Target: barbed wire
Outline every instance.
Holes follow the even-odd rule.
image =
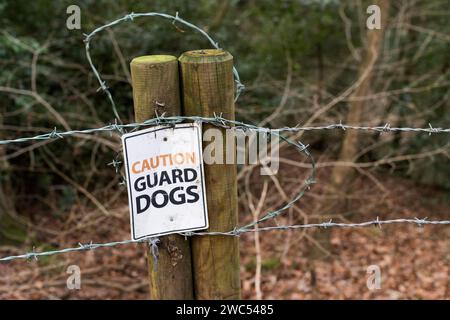
[[[450,128],[435,128],[430,123],[428,128],[400,127],[393,127],[388,123],[382,126],[363,126],[344,124],[340,123],[338,124],[334,124],[318,126],[310,126],[306,127],[298,126],[292,128],[288,128],[274,129],[287,132],[292,131],[292,132],[299,131],[310,131],[325,130],[340,129],[344,130],[344,131],[348,129],[352,130],[371,131],[383,133],[394,132],[404,132],[427,133],[430,135],[436,133],[450,133]]]
[[[311,163],[311,170],[309,176],[304,181],[302,188],[299,193],[279,209],[267,213],[257,220],[251,223],[223,232],[194,232],[178,233],[186,237],[191,236],[214,236],[218,235],[229,236],[239,236],[244,233],[277,230],[302,229],[313,228],[333,228],[331,227],[345,228],[367,227],[373,225],[381,226],[385,224],[404,223],[416,224],[420,226],[427,225],[446,225],[450,224],[450,220],[434,221],[429,221],[425,219],[404,219],[382,220],[378,219],[360,223],[338,223],[330,221],[322,223],[261,227],[257,227],[258,224],[275,218],[294,205],[306,192],[315,182],[315,162],[306,145],[299,141],[294,141],[282,135],[283,132],[288,131],[301,130],[301,127],[275,129],[271,129],[248,124],[238,121],[225,119],[220,114],[213,117],[185,116],[166,117],[162,115],[141,123],[121,124],[123,125],[115,124],[100,128],[60,132],[54,131],[48,134],[37,137],[29,137],[28,140],[12,140],[16,142],[23,142],[32,139],[38,140],[47,139],[62,138],[70,135],[82,133],[87,134],[95,132],[116,131],[123,134],[127,129],[136,129],[143,126],[162,125],[172,126],[183,121],[196,121],[211,124],[223,128],[233,128],[237,130],[251,130],[263,132],[277,136],[287,143],[295,147],[298,151],[306,156]],[[157,265],[158,245],[159,239],[155,237],[138,240],[128,240],[104,243],[91,244],[81,244],[77,247],[41,252],[30,252],[20,255],[1,258],[0,261],[9,261],[17,259],[27,259],[40,257],[77,251],[92,250],[99,248],[117,246],[127,244],[143,242],[148,242],[155,260],[155,266]],[[304,127],[308,130],[315,130],[317,127]],[[115,159],[113,163],[117,164],[121,162]],[[344,125],[339,124],[334,128],[339,128]],[[372,127],[375,130],[382,127]],[[346,128],[354,128],[347,125]],[[328,126],[325,128],[332,128]],[[388,127],[385,128],[396,129]]]
[[[308,178],[304,180],[302,188],[299,193],[282,207],[276,210],[268,212],[259,219],[249,224],[227,232],[210,232],[184,233],[184,235],[237,235],[241,233],[249,232],[255,228],[258,224],[278,216],[283,212],[293,206],[306,192],[315,182],[315,162],[311,154],[308,150],[308,146],[299,141],[293,141],[283,136],[282,133],[303,130],[308,131],[315,130],[338,129],[370,130],[381,132],[391,132],[400,129],[404,132],[405,128],[393,128],[388,125],[376,127],[364,127],[339,124],[315,127],[298,127],[273,129],[257,126],[239,121],[226,119],[219,115],[214,114],[214,117],[187,116],[177,116],[165,117],[164,114],[160,116],[156,113],[156,117],[140,123],[118,124],[117,123],[99,128],[59,132],[55,130],[49,133],[33,137],[20,138],[13,140],[6,140],[0,141],[0,144],[14,143],[35,140],[55,139],[78,134],[90,134],[95,132],[116,131],[120,134],[124,133],[129,129],[135,130],[140,127],[160,125],[172,126],[185,121],[193,121],[211,124],[223,128],[246,131],[251,130],[275,135],[287,143],[295,147],[301,153],[307,156],[311,164],[311,171]],[[307,225],[318,227],[361,226],[361,224],[344,224],[332,223],[331,221],[327,223]],[[430,126],[430,128],[409,128],[416,132],[440,133],[443,129],[435,128]],[[303,224],[294,226],[272,227],[261,228],[261,230],[288,229],[304,228]],[[155,261],[155,267],[157,264],[157,238],[151,245],[152,251]],[[118,166],[122,163],[115,158],[111,164],[115,167],[116,173],[118,173]],[[62,250],[66,252],[74,251],[73,247],[68,250]],[[406,219],[396,221],[408,222]],[[416,223],[424,220],[413,220]],[[129,243],[132,242],[121,242],[118,244]],[[373,224],[373,222],[368,222],[368,225]],[[443,224],[448,224],[445,220]]]
[[[198,32],[207,39],[212,46],[216,49],[221,49],[218,42],[214,41],[209,34],[199,27],[179,17],[178,11],[175,16],[163,13],[156,12],[138,13],[133,13],[133,12],[97,28],[90,33],[84,35],[85,49],[88,62],[92,70],[100,85],[98,91],[103,91],[107,96],[111,104],[113,112],[117,120],[121,123],[121,120],[116,107],[114,100],[105,80],[103,80],[93,62],[91,56],[90,51],[91,47],[90,43],[94,36],[99,33],[108,28],[110,28],[123,22],[132,22],[134,19],[144,17],[158,17],[171,20],[173,25],[178,22]],[[233,72],[236,88],[235,99],[236,102],[245,87],[240,80],[239,74],[235,66],[233,66]]]
[[[403,132],[407,132],[435,134],[446,134],[450,133],[450,128],[434,128],[430,123],[428,128],[400,127],[392,127],[388,124],[381,126],[359,126],[339,123],[335,124],[316,126],[308,126],[304,127],[300,125],[294,127],[268,128],[258,127],[254,125],[234,120],[229,120],[219,116],[210,117],[190,116],[174,116],[166,117],[163,115],[138,123],[119,124],[117,123],[107,125],[102,127],[64,131],[59,131],[55,128],[50,132],[33,136],[15,138],[11,139],[0,140],[0,145],[28,142],[30,141],[59,139],[80,134],[88,134],[106,132],[117,132],[122,135],[128,129],[136,129],[140,127],[168,124],[167,125],[181,123],[185,121],[195,121],[212,124],[221,124],[228,123],[228,126],[223,125],[223,127],[238,129],[257,129],[266,132],[288,132],[311,131],[340,129],[345,131],[346,129],[353,130],[370,131],[382,133]]]
[[[359,223],[338,223],[330,221],[321,223],[309,224],[286,225],[252,228],[238,228],[225,232],[196,232],[180,233],[178,234],[186,237],[193,236],[240,236],[241,234],[253,232],[265,232],[279,230],[306,229],[319,228],[363,228],[373,226],[378,226],[396,224],[413,224],[421,227],[429,225],[450,225],[450,220],[427,220],[427,218],[421,219],[417,218],[411,219],[399,219],[381,220],[377,218],[376,220],[367,221]],[[150,246],[154,255],[158,255],[157,249],[158,239],[154,237],[137,240],[129,240],[101,243],[91,243],[85,244],[79,243],[77,247],[73,247],[56,250],[37,252],[33,251],[18,255],[7,256],[0,258],[0,262],[4,262],[21,259],[37,259],[41,257],[67,253],[99,249],[99,248],[112,247],[130,244],[143,243],[147,242]]]
[[[165,125],[172,127],[176,124],[187,120],[208,123],[223,128],[231,128],[234,126],[242,130],[252,130],[264,132],[276,136],[288,144],[296,148],[299,152],[307,157],[311,165],[310,171],[308,176],[304,181],[299,192],[289,201],[279,209],[268,212],[259,219],[249,224],[238,228],[241,232],[250,229],[260,223],[278,216],[291,207],[302,197],[315,181],[315,162],[306,145],[299,141],[294,141],[283,136],[280,131],[272,131],[269,129],[248,124],[238,121],[225,119],[220,115],[214,115],[214,117],[184,116],[164,117],[164,115],[158,116],[156,118],[148,120],[141,124],[128,124],[120,125],[116,123],[113,125],[102,128],[61,132],[54,131],[46,135],[41,135],[37,138],[41,140],[47,139],[61,138],[78,133],[91,133],[97,131],[107,131],[116,130],[121,133],[130,128],[134,130],[143,125]],[[155,264],[157,264],[157,256],[156,256],[158,240],[154,240],[151,246],[153,255],[155,259]],[[111,164],[115,167],[117,173],[118,170],[117,166],[121,163],[115,158]],[[67,252],[74,251],[74,248],[70,248],[62,252]],[[207,234],[203,231],[202,235]],[[28,140],[33,139],[31,136]],[[22,139],[21,142],[26,141]]]
[[[434,134],[439,133],[450,133],[450,129],[435,128],[430,125],[426,128],[392,127],[388,124],[375,127],[339,124],[316,126],[306,126],[286,127],[275,129],[260,127],[239,121],[226,119],[215,113],[213,117],[181,116],[166,117],[162,115],[140,123],[122,124],[114,100],[105,82],[100,75],[92,60],[90,53],[90,42],[96,34],[106,29],[126,21],[132,21],[136,18],[154,16],[171,19],[173,23],[178,22],[199,32],[211,43],[214,48],[220,49],[219,45],[204,31],[198,27],[180,18],[178,13],[174,16],[162,13],[150,12],[148,13],[132,13],[97,28],[85,36],[85,45],[87,60],[100,85],[99,89],[105,92],[111,104],[116,119],[115,123],[103,127],[87,129],[63,131],[54,130],[48,133],[27,137],[22,137],[6,140],[0,140],[0,145],[19,143],[41,140],[55,140],[80,134],[91,134],[101,132],[116,132],[123,135],[129,128],[133,131],[141,127],[160,125],[166,125],[170,126],[187,121],[194,121],[211,124],[223,128],[232,128],[236,130],[252,130],[278,136],[282,140],[288,144],[295,147],[298,151],[309,159],[311,166],[308,178],[304,180],[301,190],[289,201],[280,208],[269,212],[251,223],[223,232],[188,232],[179,234],[186,237],[191,236],[239,236],[244,233],[277,230],[320,228],[347,228],[366,227],[373,225],[380,226],[384,224],[405,223],[415,224],[420,226],[427,225],[450,225],[450,220],[434,221],[429,221],[425,219],[404,219],[382,220],[377,219],[360,223],[337,223],[330,221],[322,223],[278,226],[258,227],[258,224],[275,218],[294,205],[315,182],[315,161],[308,149],[308,146],[299,141],[294,141],[282,135],[282,133],[289,132],[338,129],[347,130],[347,129],[380,132],[409,132]],[[17,259],[28,259],[51,255],[109,247],[142,242],[148,242],[157,265],[158,247],[159,238],[154,237],[138,240],[128,240],[104,243],[97,243],[81,244],[77,247],[41,252],[29,252],[21,255],[9,256],[0,259],[0,261],[9,261]],[[233,71],[236,84],[236,100],[244,87],[240,81],[237,69],[233,66]],[[112,164],[118,173],[117,166],[120,162],[114,159]]]

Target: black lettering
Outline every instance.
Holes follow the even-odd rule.
[[[139,177],[139,178],[135,180],[134,185],[134,189],[137,191],[141,191],[145,190],[146,186],[145,188],[145,181],[142,180],[145,180],[144,177]]]
[[[178,178],[180,182],[183,182],[182,173],[183,173],[182,170],[178,169],[173,169],[172,172],[172,183],[177,183]]]
[[[188,199],[187,202],[189,203],[193,203],[198,201],[199,199],[199,193],[192,191],[197,189],[197,186],[195,185],[193,186],[191,186],[187,187],[186,192],[189,196],[192,196],[192,199]]]
[[[167,182],[167,184],[171,184],[170,178],[167,172],[168,171],[162,171],[161,174],[159,185],[160,187],[163,183]]]
[[[146,177],[147,185],[149,188],[156,186],[158,182],[158,178],[157,173],[153,173],[153,178],[154,176],[153,183],[151,181],[151,176],[149,173]]]
[[[170,202],[176,205],[180,205],[185,203],[186,201],[186,197],[184,193],[182,193],[178,194],[178,199],[175,199],[175,194],[177,190],[183,191],[184,188],[182,187],[176,187],[171,191],[169,196],[170,200]]]
[[[150,206],[151,201],[150,196],[146,195],[141,195],[137,197],[136,198],[136,206],[137,214],[139,214],[147,210]],[[141,200],[144,200],[145,202],[144,206],[141,205]]]
[[[152,201],[152,205],[156,208],[161,208],[167,205],[169,198],[168,194],[164,191],[163,190],[159,190],[153,193],[151,201]],[[156,200],[156,196],[159,195],[159,194],[163,196],[163,201],[162,203],[158,203]]]
[[[197,171],[191,168],[187,168],[183,170],[185,171],[184,172],[185,182],[190,182],[194,181],[197,177]],[[193,173],[191,178],[189,178],[189,172]]]

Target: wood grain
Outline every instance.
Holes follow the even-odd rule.
[[[234,83],[232,71],[233,63],[233,57],[228,53],[222,50],[197,50],[184,53],[179,59],[182,77],[183,115],[213,116],[215,112],[228,119],[234,119]],[[238,237],[220,236],[198,236],[191,239],[195,299],[240,299],[239,250]],[[226,231],[233,230],[237,225],[238,214],[237,207],[237,195],[236,164],[214,164],[205,166],[205,178],[209,219],[209,231]],[[204,125],[203,130],[210,129],[211,125]],[[222,128],[223,140],[226,134]]]
[[[135,121],[140,122],[155,117],[156,112],[160,115],[164,113],[168,116],[173,115],[180,115],[181,110],[180,102],[178,62],[175,56],[162,55],[141,56],[132,60],[131,65]],[[193,299],[193,287],[190,246],[190,241],[179,235],[169,235],[160,238],[158,263],[155,269],[152,253],[147,252],[148,260],[150,291],[151,299],[161,299],[170,300],[175,299],[188,300]]]

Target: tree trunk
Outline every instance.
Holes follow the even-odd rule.
[[[389,7],[389,0],[378,0],[374,2],[380,7],[381,17],[381,29],[367,30],[367,45],[363,60],[359,70],[359,77],[363,78],[362,82],[356,89],[351,97],[356,98],[367,96],[370,92],[371,88],[371,81],[373,77],[373,69],[381,50],[384,37],[384,30],[386,29]],[[359,133],[355,130],[346,130],[343,142],[338,160],[344,162],[353,162],[354,158],[358,151],[359,141]],[[346,119],[346,123],[358,125],[362,119],[363,110],[365,106],[365,100],[353,100],[350,104],[348,113]],[[333,171],[332,176],[332,184],[338,189],[342,190],[343,184],[351,179],[352,168],[344,166],[336,166]]]

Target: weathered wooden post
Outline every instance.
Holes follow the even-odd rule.
[[[211,116],[215,113],[219,114],[228,119],[234,119],[234,83],[232,70],[233,64],[233,58],[228,52],[221,50],[196,50],[184,53],[179,59],[181,68],[182,80],[183,110],[185,115]],[[191,242],[195,299],[240,299],[239,253],[238,238],[229,236],[198,236],[193,238]],[[231,231],[237,226],[237,195],[236,164],[213,164],[204,166],[209,218],[209,231]],[[209,129],[212,125],[204,125],[203,130]],[[225,142],[225,132],[222,128],[223,140]]]
[[[135,120],[139,122],[155,117],[156,112],[160,115],[165,112],[167,116],[172,115],[179,115],[181,110],[180,103],[178,63],[176,57],[168,55],[140,56],[132,60],[131,67]],[[180,235],[168,235],[160,238],[158,263],[155,269],[152,254],[148,251],[150,292],[151,299],[193,299],[193,289],[190,242]]]

